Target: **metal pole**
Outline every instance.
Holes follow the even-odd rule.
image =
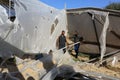
[[[11,0],[9,0],[9,10],[8,17],[10,20],[11,12]]]

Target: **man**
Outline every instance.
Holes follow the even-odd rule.
[[[73,40],[75,44],[76,43],[79,42],[83,40],[83,39],[84,38],[79,36],[77,31],[76,30],[73,36]],[[77,59],[79,51],[80,43],[74,45],[74,49],[76,54],[75,56]]]
[[[59,49],[64,48],[66,45],[66,38],[64,29],[61,33],[61,34],[58,39],[58,45]],[[66,49],[63,49],[64,54],[66,51]]]

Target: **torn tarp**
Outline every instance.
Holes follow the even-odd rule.
[[[11,30],[10,26],[8,29],[10,29],[6,32],[7,36],[2,42],[4,42],[7,46],[9,43],[9,47],[6,48],[6,46],[2,46],[6,51],[5,50],[6,55],[8,53],[18,54],[19,53],[48,53],[50,49],[51,50],[56,50],[56,41],[58,37],[61,33],[62,29],[63,30],[67,31],[66,24],[66,14],[64,10],[58,10],[52,7],[48,6],[37,0],[14,0],[14,6],[16,15],[16,19],[13,23],[9,24],[13,26]],[[0,38],[4,39],[3,38],[1,35]],[[3,29],[6,27],[2,26]],[[2,49],[0,52],[2,53]],[[9,35],[8,33],[9,31]],[[5,36],[4,34],[3,36]],[[13,48],[10,48],[11,47]]]

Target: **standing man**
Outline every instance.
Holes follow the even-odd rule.
[[[83,37],[81,37],[79,36],[77,31],[76,30],[73,36],[73,40],[75,44],[76,43],[82,41],[83,41]],[[77,59],[79,51],[80,43],[74,45],[74,49],[76,54],[75,56]]]
[[[58,39],[58,45],[59,49],[64,48],[66,45],[66,41],[67,43],[65,33],[64,29],[61,33],[61,34]],[[66,51],[66,49],[63,49],[64,54]]]

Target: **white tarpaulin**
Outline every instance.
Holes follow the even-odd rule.
[[[7,56],[11,56],[11,52],[7,53],[5,52],[9,50],[7,50],[8,48],[6,47],[9,47],[5,45],[4,41],[7,37],[8,35],[11,31],[13,27],[13,25],[11,21],[9,19],[8,21],[8,16],[6,11],[5,8],[4,9],[1,5],[0,8],[0,48],[1,46],[0,51],[0,56],[4,57]],[[7,49],[6,50],[6,48],[7,48]]]
[[[104,25],[100,38],[100,43],[101,47],[100,45],[101,49],[101,62],[103,58],[105,53],[106,53],[106,40],[107,30],[109,26],[109,12],[106,16],[105,22]]]
[[[8,19],[8,16],[6,12],[5,7],[4,9],[1,5],[0,8],[0,25],[4,24]]]
[[[7,51],[4,53],[11,53],[15,54],[20,52],[31,53],[37,53],[41,52],[42,53],[46,53],[50,51],[48,50],[56,50],[56,41],[58,37],[61,33],[62,30],[65,30],[66,32],[66,14],[64,10],[61,11],[54,8],[46,5],[42,3],[37,0],[15,0],[14,3],[15,3],[15,7],[16,19],[14,22],[14,26],[11,22],[12,28],[9,28],[9,35],[6,31],[7,37],[5,38],[6,39],[1,41],[5,42],[6,44],[9,43],[9,46],[5,47],[7,46],[2,47]],[[2,26],[3,29],[6,27]],[[14,48],[9,48],[12,46]],[[2,49],[0,52],[2,53]],[[3,37],[0,36],[2,39]],[[1,31],[1,27],[0,29]]]

